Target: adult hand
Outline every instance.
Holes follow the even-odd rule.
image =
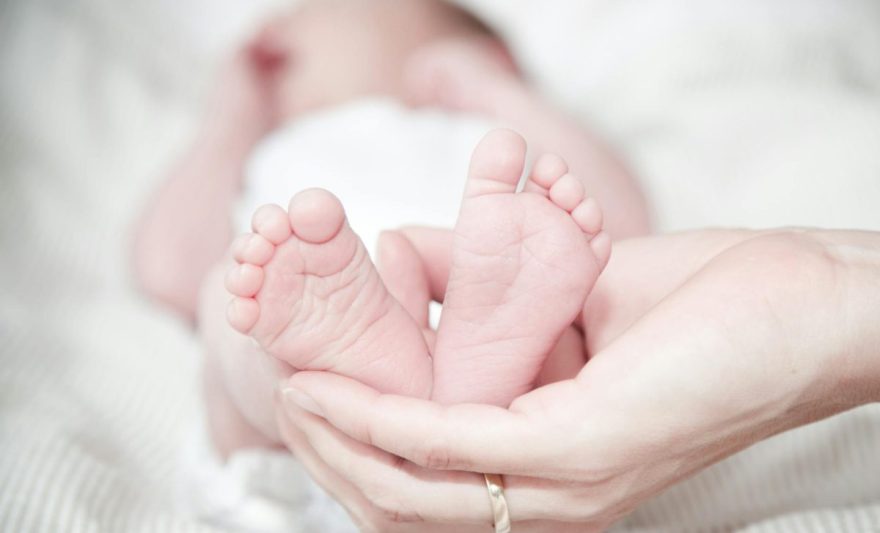
[[[362,528],[376,530],[424,530],[426,524],[446,525],[453,530],[492,523],[482,472],[503,473],[515,531],[572,529],[579,531],[603,529],[647,498],[719,460],[768,436],[880,398],[880,363],[875,352],[880,340],[875,318],[880,300],[880,237],[870,233],[843,232],[755,234],[709,234],[648,239],[618,247],[607,277],[596,289],[597,309],[624,311],[584,314],[597,317],[596,325],[588,323],[587,336],[599,338],[599,350],[576,377],[535,390],[515,400],[509,409],[476,405],[441,406],[432,402],[382,394],[347,378],[319,372],[299,372],[288,381],[281,400],[286,413],[279,421],[284,439],[321,484],[347,507]],[[641,289],[634,299],[625,296]]]

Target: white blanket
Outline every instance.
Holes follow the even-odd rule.
[[[198,399],[194,364],[198,348],[186,325],[143,301],[133,289],[127,264],[130,225],[167,165],[191,134],[212,69],[225,49],[277,1],[14,0],[0,5],[0,446],[0,529],[7,531],[211,531],[176,509],[173,488],[182,443],[196,422]],[[628,0],[551,0],[544,2],[471,0],[472,4],[505,32],[536,82],[561,104],[610,138],[632,162],[651,194],[662,230],[695,226],[806,224],[880,229],[880,4],[872,0]],[[727,460],[649,502],[618,526],[625,531],[788,530],[864,531],[880,529],[880,410],[874,405],[774,438]]]

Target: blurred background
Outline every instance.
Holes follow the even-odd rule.
[[[181,445],[197,417],[196,345],[188,326],[144,300],[135,290],[128,261],[132,223],[167,168],[194,133],[212,78],[223,58],[268,14],[290,4],[279,0],[7,0],[0,4],[0,415],[0,525],[3,531],[161,531],[206,529],[176,510],[174,490]],[[607,138],[640,177],[654,206],[659,231],[709,226],[768,227],[786,225],[880,229],[880,3],[875,0],[618,0],[549,0],[544,2],[472,0],[460,2],[499,29],[534,82],[563,109]],[[880,529],[879,412],[867,408],[807,428],[775,438],[729,460],[646,505],[619,527],[628,531],[728,530],[741,525],[735,508],[724,517],[710,514],[728,496],[699,490],[704,476],[725,476],[732,492],[748,486],[751,478],[791,480],[790,465],[816,451],[798,446],[808,439],[839,457],[833,477],[826,472],[802,473],[803,484],[754,496],[761,518],[754,531],[789,526],[812,514],[846,532]],[[690,509],[687,528],[662,513],[665,504]],[[840,443],[833,436],[844,426],[863,432],[865,441]]]

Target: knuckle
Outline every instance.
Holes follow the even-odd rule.
[[[368,424],[362,428],[362,430],[357,437],[366,445],[370,447],[376,447],[376,441],[374,437],[374,432],[371,425]]]
[[[354,524],[358,530],[363,533],[378,533],[384,530],[382,524],[381,516],[368,506],[359,506],[355,508],[348,508],[347,510]]]
[[[601,497],[595,487],[588,487],[575,490],[568,493],[560,499],[560,503],[563,503],[557,511],[560,520],[572,522],[591,522],[598,521],[603,515],[604,507]]]
[[[365,498],[374,506],[380,507],[382,502],[387,500],[387,487],[383,487],[375,479],[371,478],[367,480],[358,480],[357,484]]]
[[[443,470],[450,469],[453,465],[449,448],[444,441],[435,441],[424,445],[417,455],[415,462],[425,468],[435,470]]]
[[[571,481],[581,488],[600,487],[607,483],[628,469],[628,464],[617,451],[607,450],[598,450],[594,453],[582,453],[578,450],[572,449],[549,464],[554,464],[554,471],[558,478]]]
[[[377,514],[372,514],[355,520],[355,524],[358,530],[362,533],[380,533],[387,530],[387,528],[383,528],[381,517]]]
[[[383,523],[400,523],[420,521],[421,517],[402,501],[395,490],[389,489],[389,486],[383,485],[378,481],[372,481],[361,486],[362,493]]]
[[[609,510],[596,488],[583,489],[579,488],[569,490],[562,494],[556,494],[553,501],[535,517],[539,519],[560,521],[566,523],[576,523],[583,524],[604,522],[608,518]]]
[[[560,507],[559,513],[562,520],[574,522],[586,522],[598,524],[612,523],[630,512],[634,507],[639,498],[633,491],[634,484],[628,476],[616,476],[597,483],[584,483],[570,489],[559,499]]]
[[[361,428],[359,439],[368,446],[373,447],[381,447],[379,444],[380,440],[377,436],[381,433],[371,420],[368,420]]]
[[[412,463],[404,458],[393,454],[390,458],[389,466],[395,471],[404,473],[408,474],[412,472],[413,463]]]
[[[814,284],[816,277],[833,277],[840,261],[829,248],[816,237],[807,232],[794,230],[788,230],[783,232],[772,233],[756,237],[738,246],[738,251],[743,257],[742,265],[751,264],[765,272],[771,272],[775,281],[796,284]],[[747,260],[758,256],[762,261],[758,262]]]

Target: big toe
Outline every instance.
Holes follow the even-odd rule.
[[[321,244],[327,242],[337,235],[343,225],[345,214],[342,204],[333,194],[325,190],[316,188],[302,191],[294,196],[291,200],[288,209],[291,226],[296,236],[304,241],[315,244]]]
[[[526,152],[526,142],[522,136],[510,130],[502,129],[497,129],[489,132],[479,143],[472,154],[465,196],[470,197],[499,193],[514,193],[524,168]]]

